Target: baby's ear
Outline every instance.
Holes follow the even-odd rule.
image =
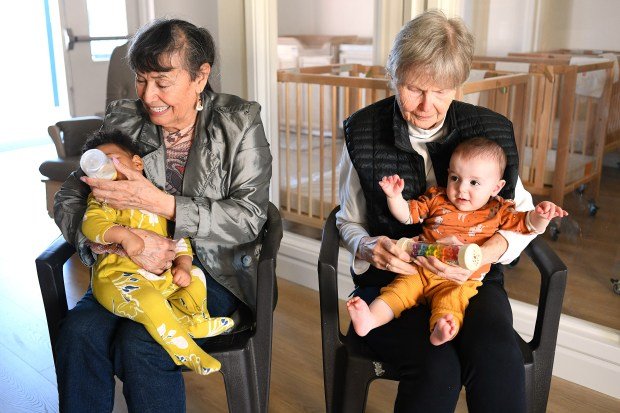
[[[506,183],[506,181],[502,179],[500,179],[496,185],[496,186],[493,191],[492,196],[497,196],[498,194],[505,185]]]
[[[132,157],[132,161],[136,169],[137,170],[141,172],[143,171],[144,167],[143,162],[141,157],[137,155],[135,155]]]

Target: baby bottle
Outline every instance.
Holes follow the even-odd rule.
[[[459,266],[466,269],[473,271],[479,268],[482,262],[482,252],[479,246],[475,244],[457,245],[451,245],[432,243],[416,242],[409,238],[401,238],[396,245],[408,253],[413,257],[420,256],[430,257],[434,256],[443,262]]]
[[[81,157],[80,162],[80,166],[86,175],[93,178],[114,180],[116,179],[117,173],[116,169],[112,161],[105,153],[98,149],[89,149]]]

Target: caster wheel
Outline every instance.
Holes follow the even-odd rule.
[[[620,295],[620,281],[617,279],[610,279],[610,280],[612,284],[612,288],[614,293]]]
[[[575,191],[578,195],[582,196],[585,191],[586,187],[586,185],[584,184],[580,184],[575,190]]]
[[[595,203],[594,200],[590,200],[588,203],[588,212],[590,216],[595,216],[599,208]]]
[[[549,227],[551,239],[554,241],[557,241],[559,237],[560,233],[560,229],[556,225],[552,223]]]
[[[519,261],[520,261],[520,257],[518,257],[511,262],[512,263],[507,264],[508,269],[509,268],[512,268],[516,267]]]

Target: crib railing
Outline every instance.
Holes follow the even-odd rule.
[[[284,219],[321,229],[327,216],[339,201],[338,196],[339,162],[344,145],[342,126],[342,121],[355,111],[392,94],[382,67],[355,65],[334,65],[278,71],[278,99],[280,146],[280,209]],[[488,71],[482,80],[468,82],[458,91],[457,98],[475,103],[479,103],[503,114],[512,120],[517,134],[523,133],[525,117],[524,109],[529,78],[528,74],[504,74]]]
[[[606,153],[620,148],[620,81],[617,80],[612,83],[606,130],[606,135],[604,151]],[[558,49],[547,52],[511,53],[509,55],[535,58],[560,59],[569,62],[572,56],[600,57],[604,54],[604,57],[615,57],[619,65],[613,70],[620,70],[620,51],[616,51],[572,49]]]
[[[391,94],[384,75],[379,68],[353,64],[301,68],[278,71],[279,103],[280,163],[280,209],[284,219],[320,228],[329,213],[339,202],[337,189],[338,185],[337,166],[342,150],[342,121],[355,111]]]
[[[590,195],[595,198],[599,189],[603,155],[605,150],[605,139],[611,92],[611,72],[613,63],[606,62],[578,65],[570,65],[565,58],[536,58],[528,56],[510,56],[506,57],[476,57],[473,66],[477,68],[494,69],[505,66],[505,62],[514,63],[526,63],[530,78],[527,104],[525,133],[517,137],[520,159],[520,175],[525,186],[531,193],[549,198],[558,205],[562,205],[565,194],[587,183],[591,190]],[[607,75],[599,97],[579,95],[577,78],[597,71],[604,71]]]

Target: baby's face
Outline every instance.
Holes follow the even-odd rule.
[[[131,155],[122,148],[117,145],[112,143],[109,143],[98,146],[97,148],[106,154],[110,158],[116,158],[123,165],[128,168],[141,172],[143,171],[143,164],[141,158],[137,155]],[[117,180],[126,180],[127,178],[121,172],[117,171]]]
[[[488,202],[490,198],[497,195],[506,182],[501,179],[499,167],[495,161],[485,158],[472,158],[464,159],[458,155],[451,158],[448,178],[447,191],[447,195],[450,201],[461,211],[473,211],[481,208]]]

